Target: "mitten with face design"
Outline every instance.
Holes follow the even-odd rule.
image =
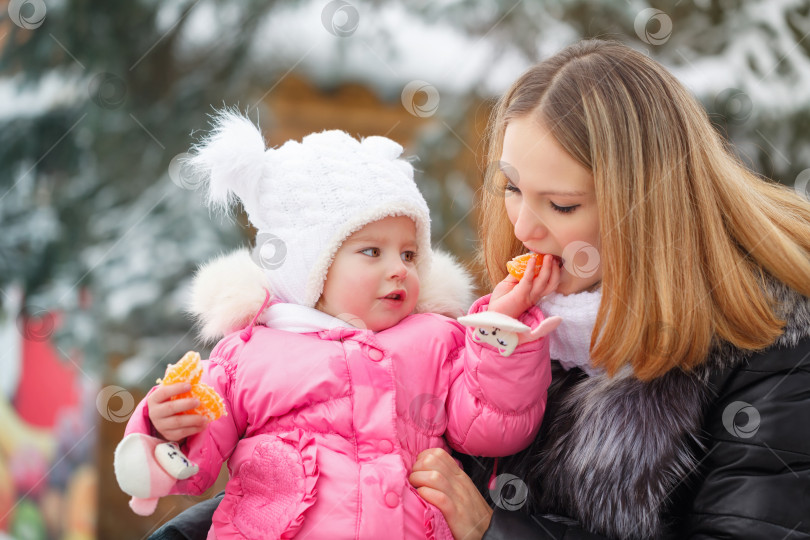
[[[115,475],[121,489],[132,497],[129,504],[135,513],[145,516],[150,515],[154,512],[159,498],[169,494],[176,481],[186,479],[197,473],[199,469],[197,465],[187,459],[176,443],[166,441],[140,433],[131,433],[120,442],[115,451],[114,462]]]

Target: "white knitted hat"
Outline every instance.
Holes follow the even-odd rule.
[[[413,166],[399,158],[403,150],[401,145],[385,137],[374,136],[358,141],[343,131],[333,130],[307,135],[301,142],[289,141],[277,149],[267,149],[260,130],[248,119],[235,112],[223,111],[214,116],[213,129],[203,142],[193,148],[189,164],[202,175],[208,187],[208,203],[214,207],[228,209],[236,196],[246,210],[249,220],[258,230],[253,259],[264,270],[275,297],[282,301],[314,308],[321,295],[327,272],[338,249],[345,239],[364,226],[388,216],[408,216],[415,222],[418,248],[417,271],[422,276],[426,276],[431,259],[429,210],[413,179]]]

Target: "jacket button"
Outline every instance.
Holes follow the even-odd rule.
[[[399,503],[399,495],[392,491],[388,491],[385,495],[384,499],[387,506],[391,508],[395,508]]]
[[[394,447],[393,443],[391,441],[387,440],[382,440],[379,444],[379,448],[382,453],[390,453],[393,451]]]
[[[368,354],[369,358],[373,361],[377,362],[381,360],[383,358],[383,354],[380,350],[376,349],[371,349]]]

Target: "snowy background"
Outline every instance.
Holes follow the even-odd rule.
[[[475,225],[470,210],[481,179],[448,167],[459,152],[477,151],[457,135],[483,101],[497,96],[528,66],[583,36],[621,40],[664,63],[701,99],[718,127],[736,146],[741,156],[754,170],[807,193],[810,169],[810,4],[797,0],[680,0],[676,2],[569,0],[416,0],[408,2],[345,0],[286,1],[212,0],[185,1],[15,0],[0,6],[0,304],[0,372],[13,376],[18,315],[48,320],[56,310],[66,316],[53,337],[62,355],[80,354],[85,369],[125,386],[148,386],[164,365],[198,345],[184,312],[188,282],[197,264],[250,240],[243,226],[217,219],[205,210],[197,192],[184,188],[171,173],[172,159],[189,148],[192,131],[205,128],[212,105],[237,105],[257,117],[268,114],[261,103],[289,73],[301,74],[326,91],[346,82],[365,84],[384,101],[413,109],[413,88],[423,88],[427,101],[410,113],[433,120],[407,152],[419,155],[426,195],[434,213],[434,241],[442,244],[449,231],[462,228],[470,249],[448,248],[467,259],[474,250]],[[111,371],[109,358],[119,358]],[[14,385],[4,380],[4,393]]]

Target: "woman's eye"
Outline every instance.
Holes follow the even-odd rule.
[[[401,256],[403,261],[408,262],[413,262],[415,261],[416,253],[412,251],[406,251],[401,254]]]
[[[579,205],[565,206],[559,206],[555,204],[552,202],[550,202],[552,208],[556,211],[562,213],[570,213],[574,211]]]
[[[505,185],[504,188],[505,191],[516,193],[520,193],[520,192],[519,188],[510,182]]]
[[[360,253],[365,254],[371,257],[378,257],[380,254],[380,249],[378,248],[368,248],[361,251],[360,252]]]

